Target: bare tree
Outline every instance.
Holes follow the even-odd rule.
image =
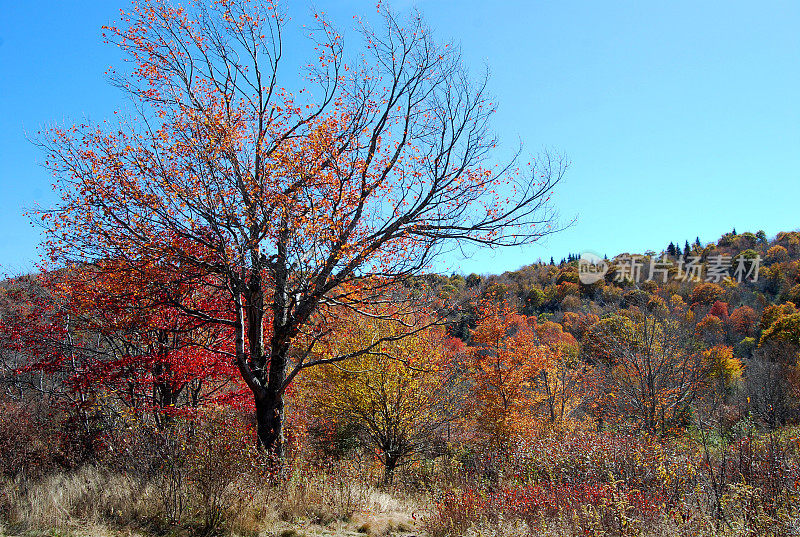
[[[794,396],[795,390],[791,381],[798,354],[798,346],[789,342],[779,341],[768,341],[760,348],[755,351],[753,358],[747,361],[745,380],[748,408],[756,418],[764,423],[771,429],[776,429],[797,416],[798,405]]]
[[[677,317],[663,307],[643,304],[630,312],[630,317],[617,316],[602,320],[589,330],[584,339],[587,357],[597,362],[606,375],[598,381],[598,388],[603,395],[603,407],[620,418],[634,421],[650,432],[665,432],[674,425],[688,424],[690,407],[699,400],[706,387],[707,368],[692,335]]]

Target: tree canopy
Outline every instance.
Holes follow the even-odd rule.
[[[372,347],[315,360],[315,345],[327,336],[328,320],[344,310],[364,313],[385,300],[404,301],[397,283],[425,268],[442,250],[469,244],[494,247],[529,243],[553,231],[550,192],[565,172],[565,160],[546,155],[519,169],[515,161],[497,166],[490,160],[497,143],[489,128],[494,105],[486,94],[486,79],[472,79],[463,66],[456,47],[437,43],[418,15],[403,21],[381,8],[382,27],[360,26],[363,47],[358,54],[346,54],[342,35],[319,13],[311,37],[318,55],[302,71],[301,90],[291,91],[298,81],[285,79],[283,35],[287,24],[280,5],[272,1],[222,0],[177,6],[162,0],[142,0],[104,33],[125,55],[131,68],[110,73],[113,81],[133,102],[133,114],[119,114],[117,121],[54,128],[40,137],[62,201],[40,214],[48,230],[46,248],[54,263],[100,266],[112,275],[149,275],[157,266],[158,278],[148,279],[150,307],[170,307],[205,324],[227,327],[234,345],[231,355],[254,398],[262,445],[280,451],[284,392],[296,374],[306,367],[349,358]],[[219,293],[212,308],[198,302],[193,294],[174,291],[187,286]]]

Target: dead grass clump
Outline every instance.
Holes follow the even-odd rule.
[[[153,486],[127,475],[111,472],[91,466],[87,466],[73,472],[51,474],[38,480],[26,480],[20,477],[6,482],[3,487],[2,495],[4,499],[6,519],[12,524],[32,529],[65,529],[80,524],[112,524],[122,526],[139,526],[143,522],[161,516],[158,490]]]

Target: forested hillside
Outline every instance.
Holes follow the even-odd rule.
[[[74,528],[81,520],[105,527],[132,527],[143,533],[171,528],[191,532],[314,532],[359,530],[366,533],[427,531],[432,536],[460,535],[472,528],[494,528],[507,534],[575,532],[622,535],[675,531],[714,534],[782,534],[795,524],[800,465],[798,438],[800,321],[800,232],[783,232],[770,240],[763,234],[732,232],[705,246],[701,242],[609,259],[605,275],[589,285],[581,282],[579,255],[558,262],[537,263],[499,275],[430,275],[409,279],[392,293],[425,298],[429,309],[408,311],[387,300],[391,315],[340,315],[312,350],[320,365],[293,379],[287,390],[285,457],[271,459],[256,440],[253,404],[234,363],[230,332],[154,305],[130,308],[141,296],[122,297],[109,287],[138,288],[97,266],[75,267],[3,281],[0,326],[2,490],[0,509],[8,531],[53,527]],[[213,309],[214,289],[181,289]],[[366,347],[371,350],[326,365],[325,358]]]

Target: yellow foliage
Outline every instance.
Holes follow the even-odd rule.
[[[718,378],[724,381],[727,386],[741,379],[743,367],[741,361],[737,358],[733,356],[733,352],[731,347],[724,345],[717,345],[703,352],[706,363],[709,368],[709,375],[713,378]]]
[[[451,389],[449,370],[444,358],[443,331],[436,327],[413,330],[396,321],[363,318],[354,321],[347,332],[336,343],[335,355],[358,353],[348,360],[315,368],[308,375],[305,388],[311,400],[311,412],[317,420],[333,424],[356,426],[366,433],[370,445],[387,468],[387,480],[391,480],[391,471],[401,458],[424,449],[433,435],[451,416],[448,403],[456,394]],[[371,348],[368,352],[359,353],[364,348]]]

